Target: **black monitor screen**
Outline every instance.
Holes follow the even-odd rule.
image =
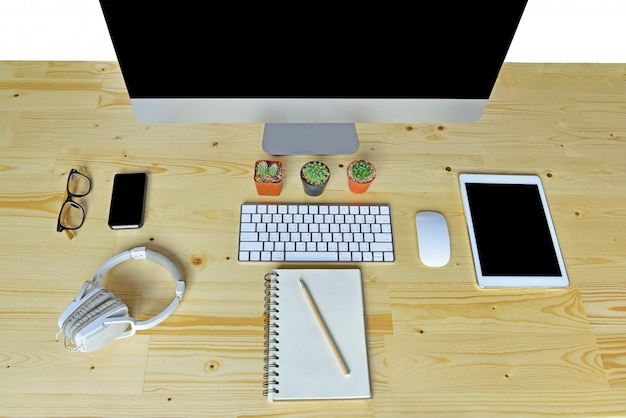
[[[398,98],[421,97],[452,98],[488,98],[527,1],[428,1],[349,5],[309,3],[291,5],[260,3],[222,3],[218,5],[188,0],[161,2],[139,0],[100,0],[104,14],[131,97],[287,97]]]

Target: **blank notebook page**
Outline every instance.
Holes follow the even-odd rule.
[[[360,269],[280,269],[275,271],[274,300],[278,309],[275,320],[271,322],[278,333],[276,337],[277,358],[268,363],[278,375],[268,381],[268,400],[301,399],[338,399],[371,397],[365,326],[363,296]],[[302,289],[301,277],[306,284],[315,303],[349,370],[349,374],[345,375]]]

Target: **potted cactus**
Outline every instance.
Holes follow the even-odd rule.
[[[353,193],[361,194],[365,192],[376,176],[376,170],[374,166],[371,162],[364,160],[354,160],[347,166],[347,173],[349,188]]]
[[[325,163],[318,161],[310,161],[303,165],[300,172],[301,178],[305,193],[310,196],[319,196],[323,192],[330,177],[330,169]]]
[[[255,162],[254,179],[258,195],[273,196],[278,196],[281,190],[284,167],[283,162],[276,160],[259,160]]]

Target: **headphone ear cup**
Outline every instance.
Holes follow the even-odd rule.
[[[120,326],[107,330],[108,326],[104,325],[104,320],[111,317],[124,317],[128,316],[128,309],[122,300],[116,297],[109,291],[103,288],[98,288],[92,291],[68,317],[63,323],[62,327],[66,340],[68,340],[75,346],[82,351],[92,351],[115,339],[125,330],[126,326],[122,326],[119,331]],[[98,347],[92,348],[95,344]]]
[[[103,288],[100,288],[91,293],[66,320],[63,325],[63,333],[74,343],[74,337],[78,332],[92,321],[96,319],[98,314],[102,313],[109,307],[116,303],[118,299],[109,291]]]

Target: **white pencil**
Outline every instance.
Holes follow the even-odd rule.
[[[349,370],[330,333],[309,291],[307,286],[302,278],[300,278],[300,282],[302,287],[303,292],[324,334],[339,364],[345,376],[350,374]]]

